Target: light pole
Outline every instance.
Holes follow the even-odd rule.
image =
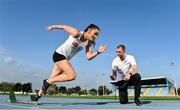
[[[172,61],[170,64],[170,67],[172,67],[172,70],[171,71],[174,77],[174,83],[175,91],[175,95],[177,95],[177,90],[176,79],[175,70],[174,72],[175,68],[175,65]]]
[[[103,81],[103,97],[104,95],[104,89],[105,83],[104,85],[104,80]],[[103,78],[104,78],[104,74],[105,75],[103,72]]]
[[[97,76],[97,97],[99,95],[98,90],[98,73]]]

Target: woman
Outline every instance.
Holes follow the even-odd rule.
[[[41,97],[41,95],[46,93],[46,91],[50,85],[56,82],[62,82],[74,80],[76,78],[76,74],[75,71],[69,61],[73,56],[83,49],[83,47],[86,47],[86,56],[87,60],[90,60],[94,58],[98,55],[104,52],[107,48],[107,46],[105,45],[100,46],[98,50],[95,52],[92,51],[92,48],[95,43],[95,39],[96,39],[100,31],[99,27],[93,24],[91,24],[83,31],[85,32],[82,32],[77,29],[70,26],[64,25],[53,25],[48,27],[48,31],[50,31],[54,29],[61,29],[69,33],[70,34],[68,39],[54,52],[53,58],[54,64],[55,62],[54,67],[51,74],[49,78],[44,80],[43,81],[42,89],[40,89],[37,93],[36,101],[37,100]]]

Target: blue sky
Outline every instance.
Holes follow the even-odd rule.
[[[108,75],[111,75],[111,65],[112,61],[116,56],[115,49],[118,44],[122,44],[126,45],[127,53],[133,55],[136,59],[139,69],[139,73],[144,77],[151,77],[166,76],[171,79],[177,80],[180,76],[180,53],[180,2],[177,0],[106,0],[102,1],[92,0],[88,1],[82,0],[0,0],[0,81],[19,82],[33,82],[33,88],[39,88],[42,80],[50,75],[53,66],[52,55],[56,48],[64,42],[68,38],[68,34],[61,30],[54,30],[50,32],[45,31],[47,26],[55,24],[66,24],[74,27],[80,30],[84,30],[85,27],[91,23],[97,24],[101,30],[100,34],[96,42],[95,51],[102,44],[108,45],[108,50],[91,61],[87,61],[85,57],[85,50],[82,51],[75,56],[71,61],[71,62],[77,73],[77,78],[75,81],[63,83],[57,83],[60,85],[65,85],[69,87],[79,85],[85,88],[97,87],[99,85],[105,84],[110,87]],[[176,81],[177,84],[180,88],[180,82]],[[173,66],[169,65],[174,62]]]

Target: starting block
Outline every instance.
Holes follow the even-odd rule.
[[[35,95],[30,95],[28,100],[27,101],[23,101],[17,100],[15,94],[13,93],[14,94],[9,94],[9,100],[6,100],[6,102],[13,103],[28,104],[39,105],[41,104],[37,101],[35,101]]]
[[[37,102],[36,99],[36,95],[30,95],[30,100],[33,102]]]

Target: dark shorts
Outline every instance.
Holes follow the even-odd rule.
[[[66,57],[64,55],[60,54],[55,51],[53,55],[53,61],[56,62],[61,61],[66,59]]]

